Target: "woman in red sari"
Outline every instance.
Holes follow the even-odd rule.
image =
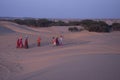
[[[20,48],[23,48],[22,36],[19,41]]]

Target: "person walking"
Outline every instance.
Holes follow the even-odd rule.
[[[37,42],[37,46],[40,46],[41,44],[41,39],[42,38],[38,37]]]
[[[20,36],[19,44],[20,48],[23,48],[22,36],[21,38]]]
[[[28,49],[28,36],[25,37],[24,48]]]
[[[62,34],[59,38],[59,44],[62,45],[63,45],[63,38]]]
[[[20,39],[18,37],[16,44],[16,48],[20,48]]]
[[[53,46],[56,46],[56,40],[54,36],[52,39],[52,42]]]
[[[56,46],[59,46],[59,41],[57,36],[56,41]]]

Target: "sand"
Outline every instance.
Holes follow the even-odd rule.
[[[120,42],[120,32],[103,33],[89,32],[88,31],[76,32],[70,33],[72,32],[68,32],[68,27],[65,26],[61,27],[59,26],[55,26],[47,28],[38,28],[28,27],[24,25],[20,25],[10,22],[1,21],[0,24],[0,80],[120,80],[120,75],[119,77],[120,71]],[[17,49],[16,46],[16,41],[19,36],[23,36],[23,40],[26,35],[28,35],[29,39],[29,49]],[[55,37],[63,34],[64,40],[63,46],[52,46],[51,41],[52,37],[55,36]],[[38,36],[41,36],[42,40],[42,42],[41,47],[37,47],[36,41]]]

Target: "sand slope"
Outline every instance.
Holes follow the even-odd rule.
[[[0,71],[1,77],[0,75],[0,80],[120,80],[119,73],[120,75],[120,48],[120,42],[119,44],[120,38],[120,32],[102,33],[98,33],[85,31],[72,33],[67,31],[68,27],[61,27],[39,28],[33,28],[22,25],[24,26],[22,26],[14,23],[1,21],[3,22],[0,22],[0,26],[4,27],[5,32],[6,31],[10,30],[14,31],[14,32],[6,34],[2,33],[0,36]],[[29,39],[29,49],[16,49],[16,41],[18,36],[22,35],[24,40],[24,35],[28,35]],[[51,40],[53,36],[58,36],[62,34],[64,37],[64,44],[63,46],[53,47],[51,44]],[[41,48],[36,46],[36,41],[38,36],[41,36],[42,40],[42,44]]]

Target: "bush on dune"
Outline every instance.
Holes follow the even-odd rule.
[[[84,29],[75,27],[71,27],[67,29],[71,32],[77,32],[84,31],[82,30]]]
[[[68,24],[60,20],[56,22],[54,22],[53,21],[52,26],[68,26]]]
[[[55,22],[57,21],[54,21],[46,19],[37,19],[39,20],[33,19],[23,19],[25,20],[20,19],[16,19],[12,21],[14,22],[21,25],[25,25],[39,27],[44,27],[57,26],[68,26],[68,24],[64,22],[59,20],[60,21]]]
[[[84,20],[80,22],[83,27],[87,30],[91,32],[110,32],[109,25],[106,23],[102,21],[98,21],[88,20]]]
[[[113,31],[120,31],[120,23],[114,23],[110,26],[112,26]]]
[[[33,19],[26,19],[22,20],[20,19],[16,19],[12,21],[14,22],[21,25],[25,25],[39,27],[49,27],[52,22],[52,21],[45,19],[37,19],[39,20]]]
[[[36,21],[36,25],[40,27],[50,27],[52,22],[52,21],[45,19],[39,19]]]
[[[71,21],[67,24],[70,26],[79,26],[80,25],[80,21]]]

